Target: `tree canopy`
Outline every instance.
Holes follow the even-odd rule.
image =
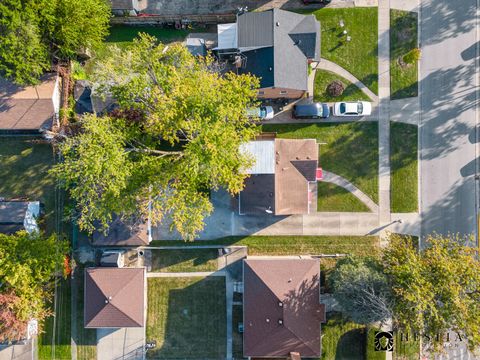
[[[383,322],[391,318],[392,314],[391,307],[391,294],[387,276],[383,272],[381,264],[378,260],[371,258],[364,258],[348,257],[338,261],[335,268],[329,278],[330,284],[335,298],[339,303],[344,311],[353,321],[364,324],[369,324],[377,322]]]
[[[258,80],[252,76],[229,73],[224,75],[217,73],[212,60],[192,56],[184,46],[179,44],[165,46],[144,33],[129,49],[112,48],[111,56],[97,64],[93,78],[97,80],[96,91],[113,96],[120,108],[108,117],[86,116],[81,120],[79,134],[69,138],[59,146],[65,160],[54,167],[54,171],[77,205],[77,220],[81,229],[91,232],[98,223],[106,228],[114,215],[149,217],[155,225],[167,218],[183,238],[192,239],[203,227],[203,218],[213,210],[208,192],[224,188],[234,195],[242,189],[245,176],[241,169],[251,164],[252,159],[240,151],[240,145],[252,139],[258,131],[258,126],[246,115],[246,108],[255,103]]]
[[[429,236],[425,241],[426,247],[419,252],[414,245],[412,239],[402,237],[398,235],[392,235],[389,247],[385,250],[383,258],[385,272],[390,279],[394,300],[394,314],[396,322],[405,329],[410,329],[429,338],[434,346],[440,345],[435,337],[439,334],[443,334],[450,330],[456,331],[465,336],[471,349],[477,348],[480,344],[480,266],[477,256],[477,250],[468,246],[465,239],[458,237]]]
[[[110,14],[110,7],[107,0],[3,0],[0,3],[0,75],[8,78],[21,85],[36,83],[40,75],[51,67],[52,60],[73,58],[79,50],[86,48],[97,48],[108,33]]]
[[[10,326],[0,327],[0,338],[10,338],[16,334],[25,335],[18,329],[22,329],[30,318],[35,318],[40,321],[48,314],[46,303],[51,299],[53,287],[53,279],[57,272],[62,275],[63,262],[68,249],[68,243],[53,236],[47,238],[37,232],[31,234],[22,231],[12,235],[0,234],[0,318],[12,324]]]

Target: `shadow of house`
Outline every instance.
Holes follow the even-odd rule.
[[[155,307],[154,315],[149,309],[149,318],[147,322],[147,341],[151,341],[153,336],[157,342],[157,348],[147,351],[147,358],[156,359],[226,359],[226,316],[225,279],[221,277],[208,277],[200,280],[189,278],[178,279],[164,278],[149,279],[149,307]],[[158,287],[151,284],[157,280]]]

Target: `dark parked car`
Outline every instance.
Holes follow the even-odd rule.
[[[330,114],[330,110],[328,105],[323,103],[311,103],[307,104],[300,104],[294,105],[293,110],[293,117],[299,119],[309,119],[328,118]]]

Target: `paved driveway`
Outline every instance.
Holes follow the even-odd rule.
[[[477,7],[476,0],[458,0],[454,1],[436,0],[423,0],[421,4],[421,41],[422,51],[420,89],[421,105],[420,150],[422,235],[434,232],[444,234],[449,233],[476,234],[476,201],[477,197],[475,179],[477,157],[476,150],[477,137],[476,133],[477,119],[477,55],[476,50],[477,40],[476,17]]]
[[[139,360],[143,359],[143,351],[145,343],[145,328],[121,328],[117,329],[97,329],[97,360]]]

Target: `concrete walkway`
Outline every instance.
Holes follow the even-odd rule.
[[[363,203],[373,212],[378,212],[379,208],[377,204],[376,204],[364,193],[354,185],[346,179],[336,174],[323,170],[323,177],[322,181],[325,182],[332,183],[345,189],[360,200]]]
[[[378,50],[379,84],[379,182],[379,218],[380,224],[389,223],[391,219],[390,210],[390,0],[379,0],[378,15]]]
[[[364,84],[353,75],[342,67],[331,61],[322,58],[315,69],[327,70],[341,76],[355,85],[363,92],[373,100],[371,101],[377,102],[379,97],[375,94]]]

